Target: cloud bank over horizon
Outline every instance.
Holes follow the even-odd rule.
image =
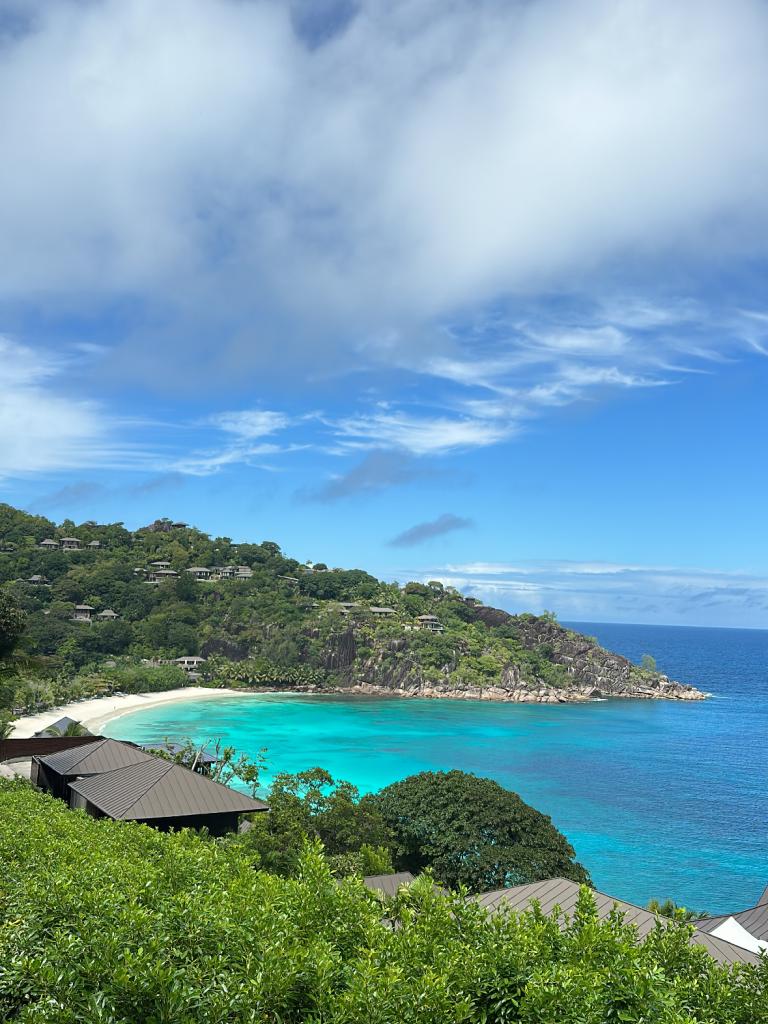
[[[623,559],[636,538],[660,530],[628,474],[609,483],[561,461],[574,439],[615,477],[633,447],[635,461],[664,497],[665,527],[705,550],[726,509],[719,496],[742,486],[744,546],[764,493],[753,472],[761,453],[739,456],[746,431],[762,431],[749,379],[765,375],[768,329],[764,282],[768,258],[768,5],[757,0],[454,0],[8,0],[0,4],[0,489],[30,507],[69,510],[88,500],[122,517],[172,500],[214,504],[227,492],[231,529],[276,502],[275,529],[301,520],[347,539],[362,531],[361,549],[371,564],[423,527],[469,565],[467,546],[490,530],[492,553],[507,552],[507,524],[493,510],[526,520],[524,553]],[[715,381],[727,380],[722,440],[708,429]],[[605,494],[605,510],[590,509],[593,533],[578,531],[581,492]],[[476,528],[439,530],[441,508],[463,509]],[[742,549],[728,536],[711,564],[729,565]],[[703,491],[714,527],[703,537],[688,526],[701,516]],[[540,466],[571,482],[554,496]],[[628,540],[605,538],[620,522]],[[712,450],[706,466],[688,453]]]
[[[482,563],[436,566],[418,573],[420,580],[435,579],[462,592],[515,612],[554,610],[562,621],[655,623],[663,621],[671,625],[740,626],[763,620],[768,608],[768,575],[677,567],[603,563],[583,563],[551,560],[516,564]]]

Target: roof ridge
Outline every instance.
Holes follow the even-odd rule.
[[[70,766],[70,768],[74,768],[89,756],[90,756],[103,746],[110,738],[106,737],[99,738],[95,736],[95,742],[92,744],[82,744],[79,749],[83,749],[83,754],[80,759],[73,762]]]

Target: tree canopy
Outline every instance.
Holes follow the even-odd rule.
[[[367,800],[380,814],[394,836],[393,852],[396,867],[417,874],[430,866],[439,881],[450,886],[465,885],[475,891],[491,890],[553,877],[564,877],[579,882],[589,882],[587,871],[574,859],[575,852],[565,837],[553,825],[550,818],[525,803],[516,793],[506,790],[492,780],[455,770],[447,772],[425,772],[392,784]]]

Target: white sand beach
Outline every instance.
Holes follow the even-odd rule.
[[[15,721],[12,738],[27,738],[65,716],[80,722],[92,732],[98,734],[107,722],[126,713],[163,704],[194,699],[214,699],[218,696],[227,696],[240,691],[191,686],[168,691],[96,698],[62,705],[36,715],[20,718]]]

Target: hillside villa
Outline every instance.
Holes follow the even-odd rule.
[[[163,831],[182,828],[207,829],[211,836],[221,836],[237,830],[241,814],[268,811],[268,805],[211,780],[202,770],[193,770],[128,743],[107,738],[60,738],[56,752],[44,753],[43,747],[57,741],[42,737],[22,742],[32,751],[31,781],[41,789],[94,817],[136,821]],[[207,770],[217,759],[206,754]],[[41,753],[34,753],[35,743],[40,744]]]
[[[420,629],[428,630],[432,632],[441,633],[446,629],[436,616],[427,614],[416,617]]]

